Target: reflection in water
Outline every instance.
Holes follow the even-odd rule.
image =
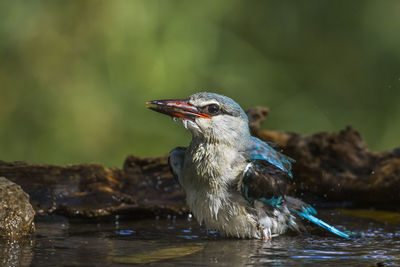
[[[59,219],[48,221],[38,221],[37,226],[38,231],[30,240],[15,242],[0,241],[0,249],[1,265],[6,266],[49,266],[61,265],[112,266],[124,266],[124,262],[129,263],[141,262],[156,265],[198,265],[217,266],[270,265],[274,266],[291,265],[321,264],[334,266],[341,265],[375,265],[382,262],[388,265],[400,265],[400,225],[385,225],[370,220],[357,218],[346,215],[339,215],[337,219],[346,228],[359,230],[361,236],[349,241],[337,237],[306,234],[292,236],[287,235],[276,238],[269,242],[264,242],[257,240],[248,240],[228,239],[219,237],[217,233],[203,229],[195,221],[177,220],[120,221],[105,223],[93,223],[86,221],[69,223],[64,219]]]
[[[33,256],[32,249],[33,245],[33,241],[29,239],[15,240],[0,240],[0,266],[30,266]]]

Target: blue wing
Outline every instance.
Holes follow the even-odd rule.
[[[292,171],[292,164],[295,160],[275,150],[272,146],[255,137],[252,137],[252,143],[245,152],[250,156],[250,160],[262,160],[267,162],[278,168],[284,172],[290,177],[293,177]]]
[[[264,142],[256,137],[252,137],[251,143],[244,152],[246,157],[250,163],[243,175],[242,185],[241,186],[243,195],[251,205],[255,199],[259,200],[274,207],[279,207],[286,193],[287,183],[289,179],[293,176],[291,171],[294,160],[277,151],[269,144]]]
[[[281,204],[287,189],[287,183],[290,178],[287,173],[278,168],[267,161],[261,160],[253,160],[248,166],[244,172],[241,187],[244,198],[252,205],[255,200],[259,200],[273,207],[280,207]]]
[[[244,173],[241,187],[244,198],[252,205],[255,199],[263,202],[274,208],[278,208],[283,204],[287,206],[290,211],[307,220],[343,238],[350,239],[350,235],[338,229],[315,217],[317,213],[315,209],[298,199],[290,197],[285,197],[288,178],[293,178],[292,169],[292,164],[296,161],[288,157],[277,151],[270,145],[255,137],[252,137],[252,145],[246,151],[250,164]]]

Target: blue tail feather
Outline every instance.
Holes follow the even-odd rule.
[[[348,234],[336,228],[317,218],[312,214],[310,213],[308,209],[303,207],[303,210],[301,211],[296,211],[297,214],[302,217],[319,226],[331,232],[332,233],[337,235],[346,239],[351,239],[351,238],[350,234]]]

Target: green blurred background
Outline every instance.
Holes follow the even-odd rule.
[[[85,162],[99,162],[109,166],[120,167],[127,154],[147,156],[163,155],[175,146],[188,144],[190,136],[183,128],[166,117],[145,109],[145,100],[169,98],[184,98],[197,91],[212,91],[232,97],[245,108],[257,105],[269,106],[271,110],[270,116],[264,124],[264,128],[311,134],[320,131],[337,131],[351,124],[361,132],[371,150],[385,150],[400,146],[400,0],[357,1],[248,1],[228,0],[206,1],[128,0],[100,1],[9,1],[0,2],[0,159],[8,161],[21,160],[42,163],[65,164]]]

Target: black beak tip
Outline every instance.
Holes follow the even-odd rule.
[[[146,101],[146,104],[149,105],[163,106],[167,105],[166,101],[160,100],[154,100],[150,101]]]

